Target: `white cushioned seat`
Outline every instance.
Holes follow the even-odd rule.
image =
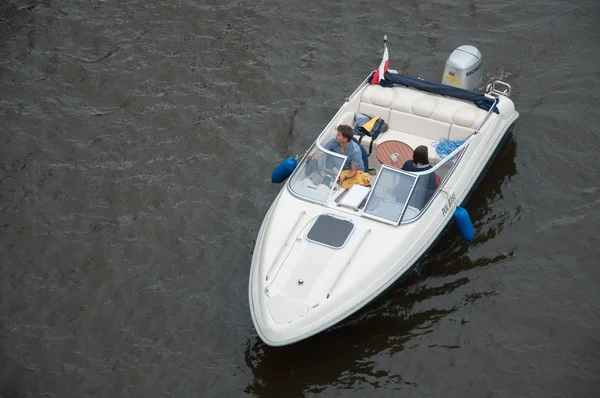
[[[352,127],[354,126],[354,119],[355,113],[353,112],[344,112],[333,127],[335,131],[335,128],[336,130],[338,125],[348,125]]]
[[[452,118],[453,123],[457,124],[461,126],[469,127],[473,126],[477,115],[474,109],[467,107],[463,107],[455,112]]]
[[[388,88],[377,85],[370,85],[363,92],[358,112],[366,114],[370,116],[378,116],[387,122],[389,117],[390,106],[394,98],[394,92],[392,88]]]
[[[488,112],[474,105],[466,104],[455,112],[452,117],[452,123],[454,123],[465,127],[469,127],[475,129],[479,127],[483,121],[487,113]]]
[[[390,110],[387,108],[368,103],[361,102],[359,108],[359,112],[371,116],[378,116],[387,122],[389,119],[389,114]]]
[[[365,102],[389,108],[394,98],[395,94],[393,88],[382,87],[378,85],[370,85],[364,90],[361,98],[361,102]]]
[[[433,112],[436,107],[436,100],[431,97],[425,97],[419,99],[412,104],[412,112],[416,115],[421,116],[426,118],[430,118]]]
[[[470,102],[427,93],[414,89],[401,86],[397,86],[390,88],[377,85],[369,85],[362,93],[360,100],[352,103],[352,109],[370,116],[380,116],[388,125],[390,129],[373,142],[373,157],[377,145],[388,140],[401,140],[413,148],[422,145],[428,146],[430,162],[434,164],[440,160],[432,144],[439,142],[442,137],[452,140],[462,140],[471,135],[484,119],[487,112],[477,107]],[[335,136],[335,128],[340,124],[347,124],[354,127],[354,112],[344,112],[332,128],[331,137]],[[365,135],[360,142],[365,148],[369,148],[372,139]]]
[[[422,137],[428,139],[437,141],[441,138],[448,138],[450,128],[450,124],[427,118],[407,113],[391,110],[389,123],[390,129],[391,129]]]
[[[454,123],[469,127],[477,128],[484,118],[487,112],[466,101],[458,100],[436,95],[429,95],[414,89],[398,86],[392,88],[394,93],[394,97],[390,107],[393,110],[414,114],[450,124]]]
[[[450,140],[462,140],[466,138],[470,135],[474,133],[474,129],[462,126],[455,124],[450,125],[450,130],[448,138]]]
[[[427,96],[421,92],[416,90],[397,86],[392,88],[395,95],[393,100],[391,104],[391,109],[408,113],[412,113],[412,104],[422,98],[426,98]]]
[[[441,97],[436,99],[436,106],[433,113],[430,117],[433,119],[451,124],[455,121],[453,121],[453,117],[458,110],[464,107],[464,103],[455,101],[448,100]]]

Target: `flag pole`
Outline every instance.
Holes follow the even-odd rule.
[[[384,79],[384,75],[388,68],[389,58],[387,48],[387,35],[384,35],[384,50],[381,63],[376,71],[373,72],[370,79],[370,84],[378,84]]]

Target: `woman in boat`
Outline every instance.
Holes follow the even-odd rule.
[[[412,197],[410,205],[411,205],[420,209],[428,202],[437,188],[436,174],[432,172],[427,175],[420,177]],[[433,167],[429,164],[428,151],[428,147],[421,145],[416,148],[413,152],[413,160],[407,160],[402,167],[402,170],[413,172],[422,172],[430,169]],[[403,198],[406,193],[404,192],[406,187],[401,187],[400,185],[396,187],[396,198],[398,202]]]
[[[402,170],[413,172],[420,172],[428,170],[433,167],[429,164],[428,155],[428,147],[421,145],[416,148],[413,152],[413,160],[407,160],[402,167]]]

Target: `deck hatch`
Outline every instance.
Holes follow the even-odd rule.
[[[354,229],[354,224],[350,221],[341,219],[330,215],[320,215],[315,221],[307,235],[307,239],[312,242],[336,249],[342,248],[345,244]]]

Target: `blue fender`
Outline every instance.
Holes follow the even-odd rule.
[[[295,169],[297,165],[297,160],[294,158],[287,158],[282,161],[272,173],[272,183],[280,183],[286,180],[292,173]]]
[[[474,237],[475,233],[474,229],[467,210],[459,206],[457,206],[454,213],[454,218],[459,230],[461,237],[467,242],[471,243]]]

